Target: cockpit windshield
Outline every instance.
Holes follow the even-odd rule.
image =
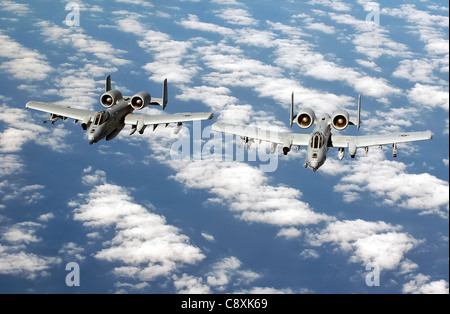
[[[323,136],[318,132],[312,136],[310,144],[310,147],[316,149],[322,148],[324,143]]]
[[[106,111],[100,111],[95,118],[94,123],[94,125],[100,125],[107,121],[109,117],[109,113]]]

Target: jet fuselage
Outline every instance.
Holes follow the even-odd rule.
[[[331,133],[331,129],[330,122],[331,118],[327,113],[318,119],[311,135],[310,141],[307,150],[307,154],[305,163],[305,167],[311,167],[314,172],[321,166],[325,163],[327,151],[328,151],[328,144]]]
[[[118,103],[107,109],[102,111],[99,111],[96,115],[93,122],[89,128],[88,137],[90,144],[96,143],[102,139],[106,137],[107,142],[115,137],[116,137],[125,126],[124,120],[126,115],[133,112],[135,110],[129,104],[129,98],[125,98],[118,101]]]

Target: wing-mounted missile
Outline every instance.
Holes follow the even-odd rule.
[[[84,117],[81,121],[81,126],[83,130],[87,130],[87,128],[91,126],[92,121],[90,116],[88,116]]]
[[[176,126],[173,131],[173,134],[177,135],[178,134],[179,134],[182,128],[182,122],[178,122]]]
[[[143,120],[144,119],[138,119],[134,122],[133,123],[131,127],[131,130],[129,135],[133,135],[136,131],[140,133],[141,134],[143,134],[146,128],[146,126]]]
[[[45,124],[50,121],[51,121],[51,124],[55,124],[56,121],[60,119],[65,119],[63,120],[68,119],[64,117],[59,115],[54,114],[50,114],[50,117],[42,122]]]
[[[346,150],[342,147],[338,149],[338,156],[339,160],[342,160],[344,157],[345,151]]]
[[[238,146],[238,148],[241,148],[245,143],[245,147],[248,149],[250,149],[251,145],[254,143],[254,139],[247,137],[245,137],[241,136],[240,139],[241,137],[241,142]]]
[[[397,146],[394,142],[392,145],[393,152],[392,153],[394,158],[398,157],[397,156]]]
[[[137,124],[136,130],[141,134],[143,134],[146,127],[146,125],[144,123],[143,119],[138,119]]]
[[[285,155],[286,155],[290,152],[292,145],[292,140],[288,140],[283,143],[283,148],[282,148],[284,156]]]
[[[348,152],[351,157],[351,158],[355,158],[357,147],[355,142],[350,142],[348,146]]]
[[[278,146],[278,143],[273,142],[272,144],[271,142],[270,153],[273,154],[275,153]]]

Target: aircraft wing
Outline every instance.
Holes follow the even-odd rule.
[[[211,130],[232,134],[251,139],[255,139],[288,146],[292,145],[299,146],[303,146],[308,145],[310,138],[311,134],[305,134],[282,132],[261,129],[256,127],[248,126],[244,126],[234,125],[219,123],[214,123]]]
[[[177,122],[182,122],[200,120],[206,120],[214,118],[214,114],[210,113],[183,113],[167,114],[155,115],[135,114],[129,113],[125,118],[125,124],[134,126],[141,125],[145,126],[150,125],[167,124]]]
[[[26,108],[29,108],[49,113],[55,116],[62,118],[71,118],[82,121],[88,123],[90,119],[95,116],[96,112],[80,109],[62,106],[51,103],[39,102],[35,101],[31,101],[26,104]]]
[[[352,146],[357,147],[355,148],[374,146],[392,144],[402,143],[432,139],[433,135],[432,131],[426,131],[424,132],[412,132],[396,133],[381,135],[350,136],[332,135],[331,138],[332,147],[339,147],[346,148]]]

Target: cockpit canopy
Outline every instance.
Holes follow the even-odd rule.
[[[98,112],[94,120],[94,125],[101,125],[108,120],[110,116],[109,112],[105,111],[101,111],[99,112]]]
[[[320,133],[318,132],[314,134],[311,139],[310,146],[311,148],[318,149],[323,147],[324,143],[323,135]]]

